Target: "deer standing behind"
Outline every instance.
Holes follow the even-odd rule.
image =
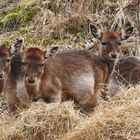
[[[16,111],[17,107],[27,107],[29,106],[31,102],[28,96],[24,83],[24,69],[22,65],[22,52],[24,43],[24,39],[16,39],[15,43],[10,47],[10,51],[12,55],[10,62],[10,69],[7,76],[5,90],[8,103],[8,105],[10,112],[12,112]]]
[[[89,26],[91,32],[93,36],[101,41],[102,45],[102,51],[100,56],[92,55],[86,50],[82,50],[61,52],[56,54],[58,48],[56,47],[52,48],[48,51],[44,51],[39,48],[26,48],[23,52],[22,64],[25,70],[25,83],[27,91],[30,97],[40,93],[43,99],[48,103],[55,102],[59,102],[64,100],[73,99],[76,103],[80,104],[83,109],[88,110],[89,108],[93,108],[97,105],[98,99],[99,94],[101,90],[100,88],[101,84],[107,83],[109,77],[112,72],[116,60],[119,55],[119,46],[121,41],[127,39],[130,35],[133,29],[133,26],[122,32],[114,32],[106,31],[108,32],[103,32],[91,23]],[[29,92],[33,88],[36,90],[33,92]]]

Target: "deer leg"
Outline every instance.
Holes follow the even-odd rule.
[[[110,98],[117,94],[120,90],[121,88],[120,87],[120,83],[117,83],[119,82],[115,79],[111,79],[109,83],[108,91],[107,96]]]
[[[17,92],[16,96],[19,100],[22,106],[23,105],[25,107],[29,107],[31,104],[31,100],[27,93],[24,82],[23,78],[22,80],[18,80],[17,82],[17,86],[16,90],[17,88]]]
[[[61,91],[59,91],[56,87],[52,86],[50,86],[46,88],[44,92],[43,90],[42,94],[41,92],[43,100],[47,103],[57,102],[61,102]]]
[[[7,94],[8,107],[10,112],[15,112],[17,108],[18,104],[19,106],[19,101],[17,97],[16,98],[16,93],[11,91],[11,92]]]

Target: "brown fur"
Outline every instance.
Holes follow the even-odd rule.
[[[127,87],[129,87],[129,86],[138,84],[140,81],[140,57],[128,56],[129,57],[125,57],[120,60],[117,64],[115,68],[115,71],[112,76],[110,82],[109,92],[109,96],[113,96],[115,94],[119,91],[119,86],[124,85]]]
[[[5,91],[8,103],[9,109],[12,113],[13,112],[18,108],[16,107],[26,107],[30,105],[30,100],[27,94],[27,93],[24,81],[24,75],[25,71],[23,66],[22,63],[22,53],[24,41],[23,37],[22,39],[16,39],[15,43],[9,48],[9,50],[12,56],[11,58],[10,65],[10,69],[8,73],[7,79],[6,80]]]
[[[5,79],[7,75],[9,68],[9,63],[10,53],[9,49],[3,46],[0,46],[0,94],[2,94],[4,87],[5,83]]]
[[[42,73],[43,75],[44,69],[42,65],[45,63],[44,54],[46,53],[42,51],[38,48],[29,48],[24,50],[26,51],[23,54],[23,63],[26,73],[25,83],[28,95],[29,95],[32,100],[36,100],[40,95],[39,96],[40,89],[39,89],[40,87],[39,86],[40,81],[38,81],[39,83],[37,85],[32,84],[32,85],[27,83],[28,79],[30,80],[30,79],[32,80],[35,76],[37,79],[41,79]],[[27,68],[27,64],[31,64],[28,66],[28,70]],[[29,52],[33,52],[32,54]],[[25,56],[26,54],[26,58]]]
[[[95,107],[97,104],[98,92],[100,92],[100,85],[101,83],[105,83],[109,74],[112,70],[114,63],[115,62],[111,60],[107,61],[97,56],[91,56],[89,52],[87,51],[81,50],[83,51],[71,51],[58,53],[54,58],[49,58],[51,59],[46,60],[44,67],[42,70],[41,78],[36,86],[39,84],[42,97],[45,101],[49,103],[52,102],[59,102],[62,100],[73,99],[78,103],[85,109],[92,108],[90,107]],[[23,61],[30,65],[27,61],[28,56],[34,56],[36,53],[34,48],[34,51],[30,51],[30,55],[28,54],[29,55],[24,54]],[[35,73],[36,69],[30,69],[30,70],[27,68],[26,74],[27,78],[29,75],[29,70],[32,75],[36,75]],[[32,66],[34,66],[37,64],[42,63],[42,61],[43,55],[42,58],[37,61],[34,62]],[[87,77],[92,79],[85,81],[84,82],[84,78],[88,78]],[[85,76],[81,78],[83,79],[77,79],[81,76]],[[28,67],[27,64],[25,67]],[[27,87],[30,88],[30,86]]]
[[[9,109],[12,112],[16,111],[16,108],[19,107],[26,107],[30,105],[30,100],[27,94],[27,93],[24,83],[24,69],[22,65],[22,55],[21,53],[17,53],[12,57],[11,62],[10,64],[11,68],[8,74],[8,76],[6,82],[6,88],[5,90],[7,98]],[[22,84],[23,82],[23,86]],[[19,84],[21,85],[18,85]]]
[[[72,51],[67,51],[59,53],[54,57],[53,56],[56,51],[55,47],[49,50],[49,52],[44,51],[38,48],[27,48],[23,51],[22,64],[22,68],[25,72],[23,78],[28,95],[33,100],[37,98],[41,95],[44,101],[48,103],[55,102],[60,102],[69,99],[73,99],[76,103],[80,104],[82,108],[87,110],[96,106],[98,102],[98,97],[101,91],[102,84],[106,83],[114,67],[115,61],[118,56],[119,52],[119,46],[121,39],[121,33],[113,32],[108,32],[100,33],[94,25],[91,25],[91,31],[94,36],[100,39],[103,45],[102,50],[100,56],[92,55],[86,50]],[[123,34],[123,39],[125,39],[126,34]],[[48,56],[50,57],[48,60]]]
[[[30,96],[36,96],[41,93],[42,97],[45,101],[49,103],[54,102],[58,102],[69,99],[73,99],[76,102],[81,105],[83,109],[87,109],[94,108],[97,104],[98,100],[98,96],[101,91],[101,86],[107,82],[109,77],[113,70],[116,58],[119,56],[119,46],[121,39],[127,39],[130,34],[123,33],[123,34],[116,32],[105,32],[101,33],[95,26],[91,24],[90,28],[93,35],[94,36],[101,40],[103,47],[100,56],[92,55],[86,50],[75,51],[69,51],[58,53],[55,57],[51,57],[55,53],[55,48],[53,48],[47,53],[38,48],[28,48],[24,50],[22,62],[24,66],[25,70],[25,79],[27,91],[31,89],[34,86],[37,90],[33,92]],[[46,54],[49,54],[50,58],[45,61],[46,58]],[[29,91],[28,94],[31,94]]]
[[[25,86],[24,79],[24,70],[22,64],[22,54],[20,53],[18,53],[14,55],[11,60],[11,69],[8,75],[6,82],[6,88],[5,90],[7,98],[9,109],[12,112],[16,111],[17,107],[20,108],[25,107],[29,107],[29,106],[31,102],[31,101],[28,96],[27,93]]]

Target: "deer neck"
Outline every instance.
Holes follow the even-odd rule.
[[[25,82],[26,89],[29,97],[30,97],[32,101],[37,101],[35,100],[39,99],[40,95],[40,82],[38,82],[38,83],[33,85],[29,84],[28,84]]]
[[[109,79],[113,73],[115,66],[117,62],[117,60],[112,60],[104,59],[104,61],[107,67],[108,73],[106,78],[106,82],[108,82]]]
[[[10,66],[8,74],[8,77],[13,81],[17,80],[18,78],[23,76],[24,74],[22,71],[22,54],[20,53],[18,53],[13,56],[12,57]]]

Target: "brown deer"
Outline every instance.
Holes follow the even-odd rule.
[[[0,47],[0,94],[2,94],[4,88],[5,82],[6,77],[9,70],[9,68],[10,56],[11,56],[9,48],[7,48],[3,45],[1,46]]]
[[[16,39],[15,43],[10,47],[10,51],[12,55],[10,63],[10,70],[9,70],[6,82],[5,90],[8,103],[8,105],[10,112],[12,112],[16,111],[17,107],[22,107],[20,106],[26,107],[30,105],[30,100],[27,94],[27,92],[24,83],[24,69],[22,65],[22,54],[21,50],[23,50],[24,43],[24,39],[23,38],[21,39]]]
[[[127,39],[130,35],[134,27],[128,27],[125,31],[121,32],[114,32],[106,31],[108,32],[103,32],[91,23],[89,26],[92,35],[100,40],[102,44],[102,49],[101,56],[91,55],[87,50],[67,51],[58,53],[53,57],[55,53],[56,53],[58,49],[57,47],[53,48],[48,51],[44,51],[38,48],[26,48],[23,52],[23,56],[22,63],[25,68],[25,81],[28,93],[31,93],[30,90],[33,86],[36,91],[29,96],[37,96],[37,94],[41,94],[42,98],[48,103],[54,102],[58,102],[69,99],[74,99],[74,101],[81,105],[82,108],[85,109],[94,108],[97,104],[97,100],[100,90],[100,85],[106,83],[114,67],[115,61],[119,55],[119,46],[121,41]]]
[[[117,62],[114,70],[108,84],[109,86],[103,88],[107,88],[109,90],[108,92],[103,90],[102,95],[102,97],[106,100],[107,100],[118,92],[120,88],[120,86],[125,85],[123,86],[129,87],[129,86],[138,84],[140,81],[140,59],[139,57],[131,56],[124,56],[126,55],[122,50],[122,46],[121,48],[122,58],[117,61],[119,62]],[[85,42],[84,46],[91,54],[95,54],[95,47],[99,46],[99,43],[97,46],[97,40],[93,39]],[[125,29],[127,30],[130,28]]]
[[[121,86],[125,85],[124,86],[129,88],[130,87],[133,85],[139,84],[140,82],[140,57],[133,56],[129,56],[121,58],[117,64],[116,63],[115,70],[112,75],[110,79],[109,86],[108,96],[111,97],[117,93],[120,89],[120,85]]]

